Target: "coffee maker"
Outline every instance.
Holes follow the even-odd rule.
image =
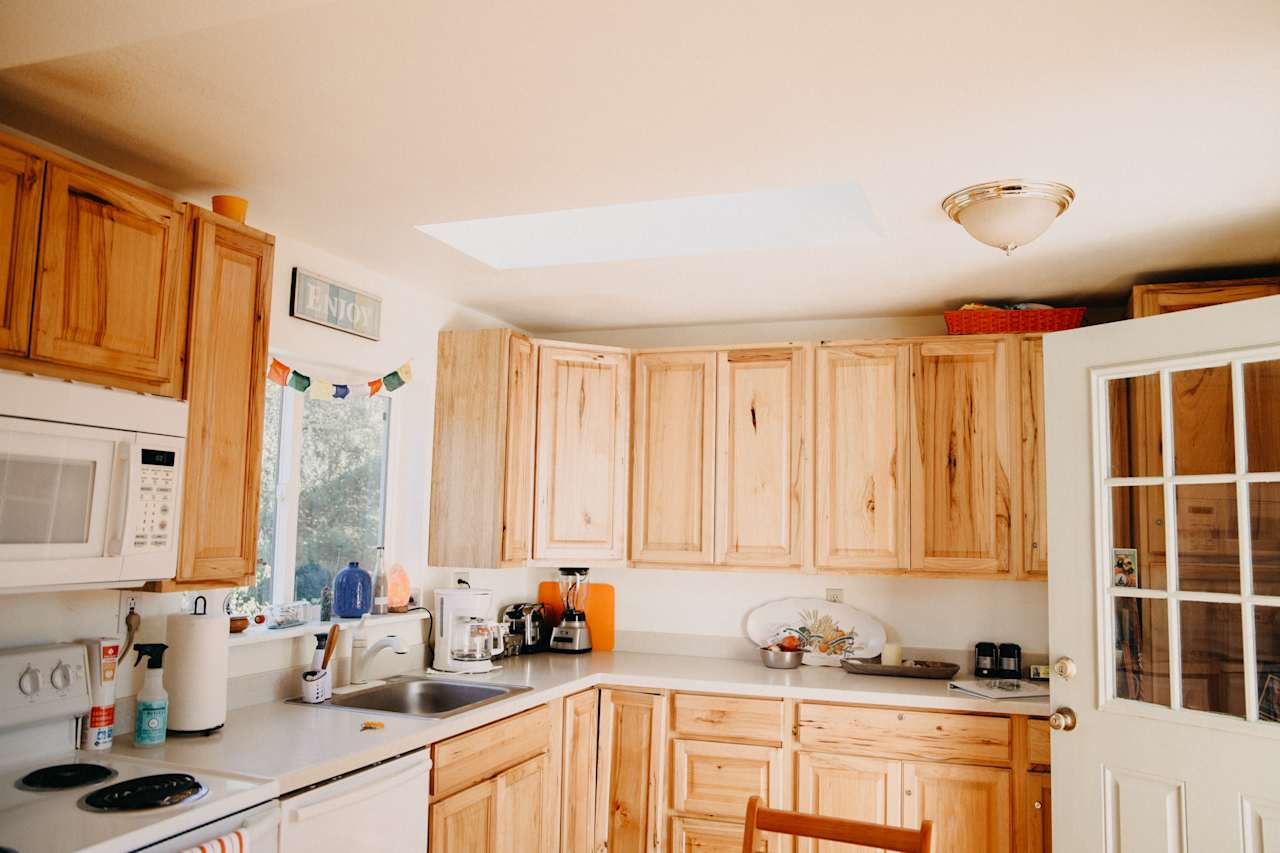
[[[489,615],[494,611],[492,591],[466,588],[434,590],[436,635],[433,668],[441,671],[459,673],[480,673],[495,669],[492,661],[503,653],[502,627]]]
[[[564,607],[560,624],[552,631],[550,645],[552,651],[571,653],[583,653],[591,651],[591,637],[585,614],[589,584],[587,577],[589,569],[585,567],[565,567],[559,569],[559,583],[562,602]]]

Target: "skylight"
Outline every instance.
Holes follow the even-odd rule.
[[[852,182],[748,192],[697,196],[423,225],[417,229],[496,269],[514,269],[770,249],[809,248],[874,240],[881,236],[861,189]]]

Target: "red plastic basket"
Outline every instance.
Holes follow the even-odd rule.
[[[1082,323],[1087,308],[1081,307],[1067,308],[1037,309],[1020,310],[976,309],[948,311],[944,312],[949,334],[954,335],[1014,333],[1025,332],[1050,332],[1078,328]]]

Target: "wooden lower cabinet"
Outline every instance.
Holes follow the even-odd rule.
[[[600,692],[600,706],[595,829],[598,849],[616,853],[646,853],[657,848],[661,807],[665,732],[665,697],[661,694],[603,688]]]
[[[796,811],[898,826],[902,825],[902,762],[880,758],[821,753],[801,752],[796,755]],[[849,853],[868,850],[860,846],[806,839],[797,839],[797,853]]]
[[[782,805],[782,789],[783,749],[747,744],[676,740],[672,742],[671,788],[673,809],[683,814],[739,820],[745,819],[745,804],[750,797],[759,795],[768,806],[776,808]]]
[[[903,789],[903,825],[916,828],[926,818],[934,823],[934,849],[948,853],[1008,853],[1012,848],[1011,770],[997,768],[905,762],[902,769]]]
[[[599,727],[599,690],[591,689],[566,697],[564,707],[564,725],[560,803],[560,853],[591,853],[595,845],[595,802],[597,783],[597,747]]]
[[[430,850],[434,853],[531,853],[554,853],[557,848],[557,812],[546,808],[554,778],[549,754],[544,753],[498,775],[494,779],[479,783],[432,805],[430,811]]]
[[[1052,853],[1052,808],[1050,774],[1042,772],[1031,772],[1026,774],[1025,797],[1021,817],[1023,821],[1026,853]]]
[[[473,786],[430,806],[430,853],[472,853],[493,850],[496,843],[497,815],[497,794],[496,781],[491,780]]]
[[[676,816],[671,818],[670,853],[742,853],[744,828],[742,824]],[[780,845],[773,836],[763,833],[756,847],[757,853],[771,853],[787,849],[785,844]]]

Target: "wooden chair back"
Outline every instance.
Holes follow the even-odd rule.
[[[760,796],[752,796],[748,803],[742,853],[754,853],[758,832],[774,832],[797,836],[855,844],[902,853],[932,853],[932,821],[924,820],[918,829],[909,829],[859,821],[772,809],[762,806]]]

